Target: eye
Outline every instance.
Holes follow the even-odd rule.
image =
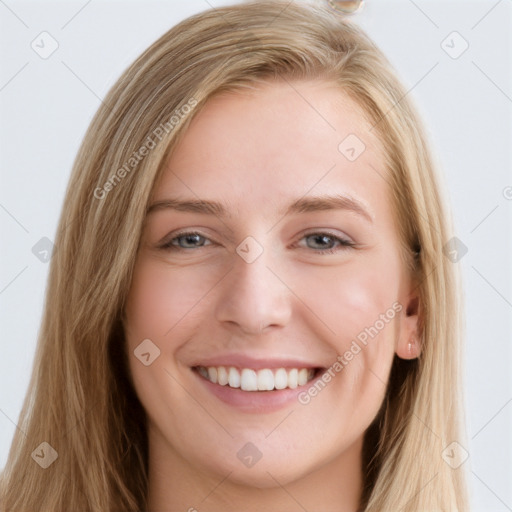
[[[306,244],[307,248],[313,249],[315,253],[322,254],[322,255],[335,253],[341,251],[343,251],[355,246],[355,243],[345,238],[340,237],[327,232],[317,232],[306,234],[301,240],[306,240]]]
[[[313,232],[305,235],[301,240],[306,240],[306,248],[313,249],[315,253],[324,255],[339,252],[355,246],[355,243],[345,238],[337,236],[327,232]],[[163,243],[160,247],[161,249],[175,251],[195,249],[211,245],[214,245],[209,239],[198,232],[192,231],[190,232],[182,232],[177,234],[168,241]]]
[[[183,232],[177,234],[171,239],[160,246],[161,249],[174,250],[184,250],[197,248],[209,245],[213,245],[210,243],[204,243],[209,240],[201,234],[197,232]]]

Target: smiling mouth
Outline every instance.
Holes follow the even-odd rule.
[[[289,389],[294,389],[308,383],[324,370],[323,368],[290,368],[264,369],[256,370],[248,368],[241,368],[220,366],[214,367],[197,366],[192,369],[204,378],[214,384],[250,392],[261,391],[271,391]]]

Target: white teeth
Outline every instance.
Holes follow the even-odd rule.
[[[239,388],[241,383],[241,378],[240,374],[236,368],[231,367],[229,370],[228,379],[228,383],[230,387],[235,388]]]
[[[288,387],[292,389],[296,388],[298,385],[298,371],[297,369],[293,369],[289,371],[288,376]]]
[[[258,391],[258,380],[257,375],[255,371],[251,369],[243,369],[241,373],[241,389],[245,391]]]
[[[281,368],[276,371],[274,378],[274,388],[280,390],[280,389],[284,389],[287,387],[288,383],[288,375],[285,369]]]
[[[208,370],[208,376],[209,380],[213,383],[217,383],[217,368],[213,367],[209,367]]]
[[[258,371],[257,377],[258,379],[258,390],[262,391],[273,390],[274,388],[274,377],[273,372],[269,369],[263,369]]]
[[[313,378],[315,374],[315,370],[310,368],[296,368],[290,369],[280,368],[276,370],[267,369],[255,370],[246,368],[241,370],[235,367],[204,367],[198,366],[197,370],[200,374],[211,382],[223,386],[228,385],[232,388],[240,388],[244,391],[265,391],[280,390],[288,388],[293,389],[304,385]]]
[[[223,367],[219,367],[217,370],[217,374],[218,384],[221,385],[227,385],[228,383],[228,375],[226,369]]]
[[[298,385],[301,386],[307,383],[308,377],[308,373],[307,369],[303,368],[304,369],[300,369],[298,373]]]

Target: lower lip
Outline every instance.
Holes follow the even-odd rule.
[[[317,379],[321,378],[322,372],[320,372],[312,379],[304,385],[293,389],[288,388],[283,390],[263,391],[244,391],[239,388],[232,388],[228,385],[223,386],[218,384],[213,383],[198,373],[194,369],[193,372],[206,388],[224,403],[239,409],[245,412],[262,413],[273,412],[298,403],[298,395],[312,386]]]

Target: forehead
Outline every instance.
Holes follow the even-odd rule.
[[[222,93],[211,98],[196,116],[172,153],[153,195],[155,200],[179,196],[221,200],[232,205],[236,215],[247,209],[270,215],[282,202],[309,194],[316,195],[337,192],[357,197],[371,209],[371,204],[381,198],[386,184],[381,144],[364,115],[364,110],[334,83],[318,81],[274,82],[258,85],[253,88]]]

